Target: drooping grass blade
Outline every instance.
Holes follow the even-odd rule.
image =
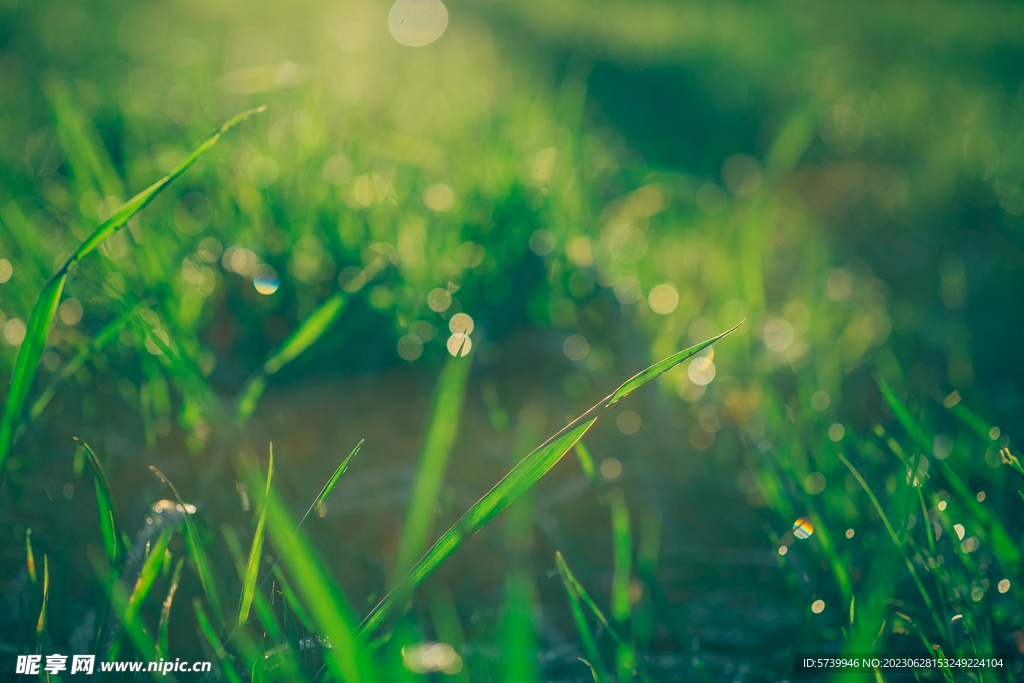
[[[439,378],[433,399],[425,439],[410,503],[398,548],[395,578],[403,576],[424,551],[435,517],[435,508],[443,482],[449,456],[457,434],[471,359],[449,356]]]
[[[194,523],[191,518],[190,506],[186,505],[174,486],[164,474],[154,466],[150,466],[150,470],[154,472],[163,482],[169,486],[182,510],[187,531],[186,538],[188,551],[198,571],[201,584],[209,602],[215,618],[219,623],[223,623],[223,615],[220,602],[209,567],[209,563]]]
[[[274,374],[317,341],[329,329],[342,313],[348,298],[344,292],[337,292],[305,319],[282,343],[275,352],[247,382],[241,393],[237,408],[236,418],[239,425],[244,425],[252,415],[266,385],[266,378]]]
[[[460,520],[446,532],[371,612],[360,626],[360,636],[367,637],[372,635],[388,616],[404,603],[409,593],[470,537],[506,508],[554,466],[608,408],[635,390],[737,329],[738,325],[717,336],[673,355],[646,369],[626,382],[610,395],[549,439],[520,462],[488,493],[469,509]]]
[[[242,627],[247,620],[254,593],[256,589],[256,582],[262,555],[263,536],[267,510],[266,502],[269,497],[273,472],[273,448],[271,443],[265,494],[261,513],[258,521],[245,571],[237,623],[238,627]]]
[[[81,445],[94,471],[94,484],[96,492],[101,532],[104,544],[112,566],[116,566],[118,558],[124,556],[121,547],[114,520],[114,507],[109,484],[104,471],[95,453],[88,444],[73,436],[75,441]]]
[[[184,564],[184,558],[180,558],[176,563],[172,576],[168,592],[162,604],[158,625],[157,656],[160,658],[166,657],[168,653],[168,633],[170,612],[177,589],[179,583],[181,571]]]
[[[574,583],[570,581],[565,571],[567,567],[562,559],[561,554],[556,552],[556,561],[559,573],[565,586],[573,616],[580,634],[584,652],[590,660],[580,659],[590,667],[596,683],[610,683],[610,677],[598,650],[596,639],[587,621],[580,602],[580,597]]]
[[[34,377],[45,345],[45,341],[56,312],[69,268],[94,250],[150,202],[167,186],[185,171],[204,153],[215,144],[223,133],[236,124],[265,109],[260,107],[235,116],[197,145],[171,173],[141,192],[121,206],[112,216],[102,223],[79,246],[60,269],[46,282],[39,294],[30,314],[26,335],[19,350],[11,378],[11,386],[3,415],[0,419],[0,473],[4,470]]]

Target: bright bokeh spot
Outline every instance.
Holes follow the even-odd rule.
[[[849,528],[845,533],[846,538],[851,539],[849,538],[853,538],[855,534],[855,530],[853,528]]]
[[[11,277],[13,273],[13,268],[10,262],[6,259],[0,259],[0,284],[6,283]]]
[[[472,333],[474,329],[474,322],[472,317],[465,313],[458,313],[449,318],[449,329],[451,333],[462,333],[468,335]]]
[[[783,545],[778,548],[778,553],[781,557],[782,556],[786,555],[788,552],[788,546]]]
[[[806,517],[802,517],[794,522],[793,527],[794,536],[799,539],[807,539],[814,533],[814,527],[810,519]]]
[[[1008,579],[1003,579],[997,584],[997,588],[1000,593],[1006,593],[1010,590],[1011,584]]]
[[[678,292],[675,287],[670,284],[660,284],[652,288],[648,296],[648,301],[652,310],[656,313],[664,315],[671,313],[678,307],[679,297]]]
[[[418,47],[432,43],[443,34],[448,24],[448,11],[441,0],[397,0],[391,8],[388,18],[388,29],[394,39],[398,42],[408,46]]]
[[[828,436],[832,441],[837,442],[841,440],[845,435],[845,429],[842,424],[836,423],[832,424],[828,431]]]
[[[830,404],[830,397],[828,393],[822,390],[818,390],[811,396],[811,405],[814,410],[821,412],[827,409]]]
[[[77,324],[83,318],[83,307],[77,298],[72,297],[65,300],[60,304],[59,311],[59,315],[61,320],[65,325],[72,326]]]
[[[960,524],[955,524],[954,529],[958,537],[961,541],[965,535],[965,527]]]
[[[10,318],[7,322],[3,329],[4,340],[9,344],[13,346],[20,345],[24,339],[27,329],[25,324],[20,318]]]
[[[690,380],[694,385],[703,386],[707,385],[714,379],[716,371],[715,365],[709,357],[699,356],[689,363],[687,374]]]
[[[563,351],[569,360],[578,361],[582,360],[588,355],[590,348],[589,343],[586,338],[581,335],[576,334],[568,337],[563,344]]]
[[[605,479],[610,481],[616,479],[621,475],[622,467],[620,461],[614,457],[610,457],[605,459],[600,463],[599,468],[602,475]]]
[[[625,410],[616,417],[616,425],[620,432],[626,435],[633,435],[640,429],[641,423],[641,418],[635,411],[629,410]]]
[[[428,186],[424,192],[423,199],[427,207],[434,211],[439,212],[446,211],[452,207],[454,203],[454,193],[451,187],[443,183],[435,183]]]
[[[272,294],[278,290],[280,282],[276,271],[268,264],[264,263],[259,265],[255,270],[253,277],[253,283],[255,288],[260,294],[267,295]]]
[[[450,675],[458,674],[462,669],[463,663],[461,657],[457,654],[452,646],[446,643],[423,643],[403,647],[401,651],[405,668],[415,673],[440,672]]]
[[[445,311],[451,306],[452,298],[450,293],[445,288],[435,288],[429,292],[427,299],[427,303],[430,309],[439,313]]]
[[[468,355],[472,347],[471,339],[465,334],[461,333],[455,333],[450,336],[447,342],[447,349],[452,356],[464,356]]]
[[[820,614],[824,610],[825,606],[824,601],[819,599],[813,602],[811,607],[812,611],[816,614]]]
[[[400,357],[407,361],[413,361],[417,359],[422,355],[423,342],[416,334],[410,334],[402,337],[397,344],[397,350]]]

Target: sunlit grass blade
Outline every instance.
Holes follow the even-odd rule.
[[[33,584],[38,584],[34,554],[31,542],[31,528],[26,530],[25,542],[26,540],[26,561],[27,571],[30,579]]]
[[[573,573],[561,553],[556,551],[556,563],[560,574],[566,584],[578,598],[594,615],[617,645],[620,662],[628,662],[630,667],[629,674],[638,675],[644,683],[651,683],[652,679],[640,665],[636,651],[632,644],[619,634]],[[620,670],[620,677],[625,672]]]
[[[238,627],[242,627],[247,620],[254,593],[256,589],[256,582],[262,557],[262,551],[264,528],[266,518],[267,506],[266,502],[269,497],[273,472],[273,447],[271,443],[264,501],[253,539],[243,581],[241,598],[237,622]]]
[[[371,612],[360,626],[360,633],[364,638],[372,635],[388,616],[407,599],[407,594],[417,586],[435,569],[462,545],[465,539],[475,534],[550,470],[608,408],[631,392],[693,356],[736,329],[738,325],[724,333],[675,354],[643,371],[626,382],[613,393],[557,433],[527,456],[488,493],[469,509],[456,524],[446,532]]]
[[[169,651],[168,647],[169,639],[168,635],[170,612],[178,586],[182,569],[184,564],[184,558],[179,558],[175,565],[167,594],[162,604],[157,631],[158,635],[157,644],[157,654],[158,658],[162,658],[166,657]]]
[[[47,624],[47,613],[49,594],[49,583],[48,556],[44,554],[44,573],[43,596],[42,605],[36,629],[38,652],[44,656],[55,654]],[[40,680],[48,682],[53,680],[64,681],[59,673],[52,676],[46,670],[40,670]]]
[[[410,503],[398,548],[395,577],[401,578],[424,551],[435,517],[435,507],[443,482],[451,449],[457,435],[471,359],[451,356],[447,360],[438,380],[428,421],[425,439]]]
[[[105,588],[110,606],[113,612],[118,615],[123,615],[129,602],[129,598],[124,583],[120,581],[109,563],[109,559],[98,548],[94,550],[91,546],[87,551],[90,560],[93,566],[98,580]],[[157,645],[142,627],[141,620],[132,620],[128,622],[119,619],[116,627],[126,633],[137,651],[143,657],[150,660],[156,658]],[[116,657],[118,652],[115,639],[105,654],[105,660],[110,661]],[[98,655],[104,657],[102,650]],[[114,636],[119,632],[115,629]]]
[[[344,293],[338,291],[311,314],[290,334],[269,359],[265,361],[261,369],[248,380],[242,391],[238,402],[236,418],[239,425],[244,425],[252,415],[266,385],[266,378],[274,374],[317,341],[334,323],[342,313],[348,298]]]
[[[112,566],[116,566],[118,559],[124,555],[117,532],[114,517],[114,510],[113,501],[108,480],[102,467],[95,453],[88,444],[76,437],[72,437],[81,445],[94,472],[94,485],[96,493],[102,539]]]
[[[200,578],[200,582],[211,607],[214,617],[218,623],[223,623],[223,614],[207,557],[197,530],[191,517],[190,506],[185,504],[175,487],[163,473],[154,466],[149,466],[151,470],[170,488],[182,510],[186,527],[186,545]]]
[[[339,466],[318,495],[300,521],[298,526],[301,527],[310,514],[324,504],[336,486],[342,475],[347,469],[351,460],[358,452],[366,440],[362,438],[355,447]]]
[[[223,133],[233,126],[266,108],[260,107],[235,116],[201,142],[166,176],[125,203],[109,218],[102,223],[79,246],[60,269],[46,282],[39,294],[30,314],[26,335],[19,350],[11,378],[11,386],[3,415],[0,419],[0,473],[4,470],[24,408],[45,344],[46,338],[55,315],[69,268],[94,250],[150,202],[168,185],[186,170],[205,152],[214,145]]]
[[[375,680],[370,663],[356,639],[353,614],[342,593],[275,493],[271,490],[267,499],[267,532],[311,617],[317,627],[316,632],[330,641],[330,648],[324,651],[327,666],[333,677],[350,683]]]
[[[168,525],[161,534],[157,540],[150,548],[149,553],[141,569],[124,611],[121,615],[122,623],[132,623],[137,616],[143,602],[147,596],[156,579],[164,559],[164,555],[173,533],[174,525]]]
[[[570,604],[571,611],[581,637],[584,653],[590,660],[580,659],[590,667],[595,679],[599,683],[610,683],[610,676],[601,658],[594,635],[587,621],[581,605],[575,582],[570,581],[565,571],[567,568],[560,553],[556,553],[556,561],[558,570],[566,590]]]
[[[195,597],[192,601],[199,629],[202,634],[218,659],[222,672],[231,683],[241,683],[233,664],[210,622],[199,598]]]

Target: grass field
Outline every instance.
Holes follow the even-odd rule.
[[[1024,8],[1009,2],[738,3],[419,0],[273,3],[226,0],[91,4],[72,0],[0,0],[0,571],[0,668],[6,681],[21,655],[96,654],[97,661],[211,661],[210,673],[96,674],[100,680],[259,681],[790,681],[800,654],[1024,655],[1022,411],[1024,248]],[[840,680],[1012,681],[1021,669],[862,671]],[[77,680],[67,668],[42,679]]]

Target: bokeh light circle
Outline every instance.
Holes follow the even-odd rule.
[[[253,283],[255,288],[260,294],[267,295],[273,294],[279,287],[280,282],[277,273],[269,264],[263,263],[258,266],[255,271],[253,277]]]
[[[443,34],[448,24],[448,11],[441,0],[397,0],[391,8],[388,18],[388,29],[394,39],[398,42],[408,46],[418,47],[432,43]]]
[[[447,349],[452,356],[464,356],[468,355],[472,347],[471,339],[465,334],[461,333],[455,333],[450,336],[447,342]]]

